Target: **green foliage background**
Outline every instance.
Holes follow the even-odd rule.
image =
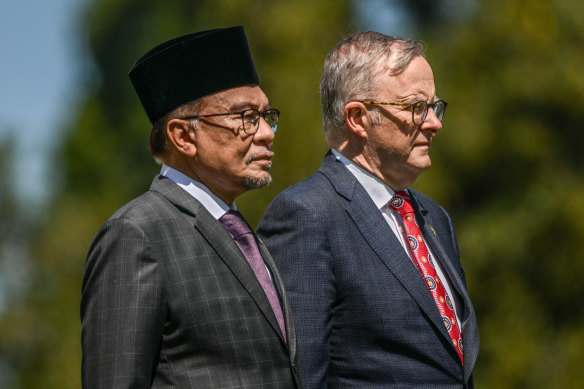
[[[444,7],[428,1],[403,2],[416,27],[409,37],[425,41],[440,97],[450,102],[443,129],[432,147],[434,166],[413,185],[443,204],[454,218],[469,285],[479,319],[482,343],[475,375],[477,388],[584,388],[584,377],[579,371],[584,364],[584,281],[584,196],[583,162],[584,84],[584,4],[579,0],[529,0],[522,2],[493,0],[479,2],[475,11],[463,18],[451,18]],[[53,179],[61,183],[43,217],[32,227],[18,215],[18,199],[10,195],[3,179],[0,194],[0,268],[5,270],[26,227],[28,239],[21,246],[29,259],[25,286],[6,297],[0,320],[0,386],[12,388],[80,388],[80,288],[85,255],[96,230],[116,209],[148,188],[159,168],[148,155],[147,138],[150,127],[126,76],[133,62],[155,44],[184,33],[234,24],[244,24],[264,91],[282,114],[275,145],[274,182],[269,188],[244,194],[237,203],[254,225],[271,199],[281,190],[316,171],[327,148],[322,135],[318,84],[324,57],[339,39],[362,27],[357,24],[354,4],[349,1],[221,0],[210,1],[100,0],[89,4],[82,18],[80,35],[86,37],[96,70],[79,105],[70,114],[74,116],[53,165],[62,175]],[[0,167],[10,164],[9,147],[2,145]]]

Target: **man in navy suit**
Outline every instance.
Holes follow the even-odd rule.
[[[317,173],[281,193],[268,207],[257,229],[273,256],[282,276],[291,302],[296,324],[303,381],[306,388],[473,388],[472,372],[478,354],[479,340],[476,318],[468,293],[452,221],[444,209],[425,195],[409,188],[418,175],[430,167],[430,149],[434,138],[442,128],[441,122],[447,103],[437,98],[432,71],[418,42],[399,39],[372,32],[356,34],[340,42],[326,59],[321,82],[321,96],[326,139],[331,148]],[[426,252],[421,261],[430,262],[433,273],[430,283],[415,252],[419,245],[424,245]],[[413,207],[415,216],[406,220],[393,206],[405,200]],[[438,299],[445,301],[452,313],[449,317]],[[440,298],[433,295],[437,284],[443,291]],[[455,336],[449,331],[455,327],[457,331]],[[410,228],[419,228],[415,235]]]

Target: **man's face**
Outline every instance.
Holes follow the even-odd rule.
[[[374,125],[369,132],[368,147],[369,159],[373,167],[386,183],[398,190],[410,185],[419,174],[431,166],[431,162],[429,153],[434,136],[443,126],[430,108],[426,120],[419,126],[412,122],[412,109],[407,107],[386,105],[388,106],[377,106],[382,117],[379,125]],[[424,58],[417,55],[403,72],[395,77],[386,72],[378,76],[377,100],[386,102],[413,103],[420,101],[432,102],[436,99],[435,88],[432,70]]]
[[[250,189],[266,186],[271,182],[270,170],[273,153],[271,149],[274,138],[274,132],[264,119],[260,117],[259,126],[256,133],[251,135],[244,132],[242,122],[241,115],[223,116],[198,118],[199,124],[194,133],[196,147],[197,151],[193,161],[193,169],[197,178],[216,194],[228,203],[241,194]],[[269,107],[269,101],[259,86],[242,86],[218,92],[206,97],[198,115],[203,115],[233,112],[238,112],[251,108],[262,112]]]

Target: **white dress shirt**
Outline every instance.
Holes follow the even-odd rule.
[[[160,175],[170,179],[178,185],[201,203],[214,218],[218,220],[231,208],[236,210],[235,204],[228,205],[201,183],[189,177],[177,170],[169,166],[163,164],[161,170]]]
[[[333,154],[355,177],[364,188],[379,210],[409,257],[415,264],[415,260],[407,242],[407,236],[403,219],[399,213],[389,205],[391,198],[395,195],[395,191],[375,176],[350,160],[338,151],[332,148]],[[444,274],[438,260],[434,260],[436,271],[448,294],[451,298],[458,321],[460,324],[460,318],[456,308],[455,295],[452,294],[448,279]],[[431,256],[436,259],[428,244],[426,245]]]
[[[161,170],[160,175],[170,179],[201,203],[214,218],[218,220],[230,209],[237,210],[235,203],[233,203],[229,206],[203,184],[189,177],[177,170],[167,165],[163,164]],[[266,269],[270,278],[273,282],[272,274],[266,264]]]

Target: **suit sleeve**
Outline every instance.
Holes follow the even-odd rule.
[[[292,307],[299,347],[301,374],[305,386],[309,388],[327,388],[326,376],[329,363],[329,339],[332,328],[333,311],[335,295],[330,246],[322,218],[318,214],[316,209],[307,201],[290,196],[280,196],[269,206],[261,220],[258,229],[259,234],[265,242],[276,263],[285,285]]]
[[[83,388],[150,388],[154,367],[158,360],[165,317],[162,289],[160,283],[159,271],[148,236],[138,225],[127,220],[118,218],[108,221],[97,234],[88,253],[82,287],[81,315],[82,327],[82,380]]]

